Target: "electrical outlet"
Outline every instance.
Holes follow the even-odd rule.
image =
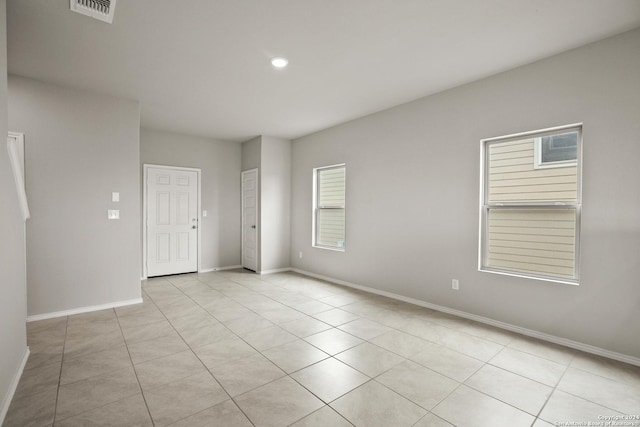
[[[457,279],[452,279],[451,285],[453,290],[459,290],[459,280]]]
[[[299,253],[299,258],[302,258],[303,256],[303,254],[301,250]]]

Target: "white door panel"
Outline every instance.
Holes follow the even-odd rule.
[[[257,271],[258,262],[257,257],[257,241],[258,225],[257,218],[258,212],[257,208],[258,186],[258,180],[257,169],[242,172],[242,266],[253,271]]]
[[[196,171],[185,170],[156,167],[148,167],[147,173],[147,277],[194,272],[198,270],[198,177]]]

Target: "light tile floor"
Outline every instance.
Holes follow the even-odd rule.
[[[143,304],[29,323],[27,340],[32,352],[3,426],[11,427],[84,426],[338,426],[547,426],[565,422],[605,422],[604,416],[640,415],[640,369],[412,305],[290,273],[260,276],[241,270],[156,278],[143,282]],[[640,426],[640,421],[626,420],[628,425]]]

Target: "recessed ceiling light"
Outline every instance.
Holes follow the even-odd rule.
[[[276,57],[271,59],[271,63],[274,67],[279,68],[283,68],[287,66],[288,62],[288,61],[286,58],[282,57]]]

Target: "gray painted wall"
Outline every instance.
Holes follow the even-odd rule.
[[[2,421],[2,411],[9,407],[8,394],[26,351],[26,301],[24,228],[18,203],[13,176],[6,147],[4,143],[0,149],[0,235],[2,239],[0,246],[0,376],[0,425]],[[6,0],[0,0],[0,134],[7,136],[8,127],[7,120],[7,77],[6,34]]]
[[[239,265],[241,248],[240,209],[240,184],[241,146],[237,143],[146,129],[142,129],[140,139],[141,163],[199,168],[201,169],[201,208],[208,211],[208,216],[201,219],[201,270]]]
[[[258,238],[258,272],[290,267],[290,205],[291,183],[291,141],[268,136],[259,136],[242,143],[242,171],[258,168],[258,177],[259,181],[258,200],[259,233]]]
[[[27,240],[28,314],[36,315],[140,298],[140,219],[139,103],[132,101],[50,84],[17,76],[9,76],[9,123],[11,129],[25,133],[26,181],[32,217],[28,222]],[[121,220],[107,220],[107,209],[120,209]],[[120,191],[120,203],[111,203],[112,191]]]
[[[261,169],[261,254],[261,272],[290,267],[290,206],[291,184],[291,141],[267,136],[263,136],[262,140]]]
[[[422,300],[640,358],[640,333],[638,288],[640,273],[640,167],[640,30],[636,30],[467,85],[434,95],[293,141],[292,162],[292,266],[312,272]],[[480,139],[577,122],[584,122],[582,249],[581,286],[572,286],[477,272]],[[344,162],[347,166],[347,251],[343,253],[311,248],[312,168]],[[451,278],[460,279],[460,291],[451,291]],[[298,259],[297,251],[304,251],[304,259]]]

